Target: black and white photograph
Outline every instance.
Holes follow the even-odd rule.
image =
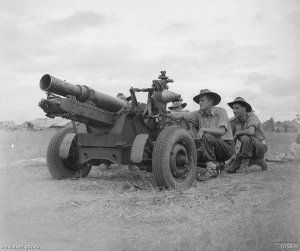
[[[0,0],[0,73],[2,94],[0,100],[0,250],[183,251],[266,251],[299,250],[300,232],[300,0],[294,0],[93,0]]]

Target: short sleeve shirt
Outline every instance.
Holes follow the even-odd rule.
[[[221,140],[233,140],[233,137],[231,127],[226,110],[224,108],[218,107],[213,107],[211,112],[208,116],[201,110],[196,111],[188,113],[183,113],[183,118],[189,122],[190,122],[191,126],[199,130],[199,128],[208,128],[217,129],[223,127],[226,129],[226,133],[222,136],[220,136]]]
[[[252,125],[255,129],[255,133],[254,137],[260,139],[258,140],[263,140],[265,139],[265,135],[263,129],[262,124],[259,119],[257,115],[253,112],[249,112],[251,113],[247,113],[245,117],[242,122],[237,118],[235,118],[235,117],[230,120],[230,122],[232,129],[233,134],[234,134],[239,131],[249,129]]]

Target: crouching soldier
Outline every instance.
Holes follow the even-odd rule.
[[[229,159],[235,152],[233,137],[227,113],[225,109],[220,107],[215,107],[221,102],[221,97],[216,93],[212,92],[208,89],[200,90],[200,93],[193,98],[194,102],[200,105],[200,109],[197,111],[186,113],[178,113],[174,112],[170,115],[176,119],[183,118],[192,125],[195,138],[201,139],[201,144],[203,151],[203,159],[206,163],[206,168],[204,174],[198,177],[198,180],[203,181],[217,177],[217,169],[220,167],[221,163]]]
[[[253,164],[260,165],[262,170],[267,170],[267,165],[264,160],[264,156],[267,151],[267,146],[265,141],[265,137],[261,122],[260,121],[257,116],[252,109],[251,105],[242,98],[238,96],[235,100],[227,104],[232,108],[235,117],[230,120],[233,135],[235,141],[239,140],[241,144],[240,146],[239,153],[235,156],[227,169],[227,173],[235,173],[239,169],[243,172],[247,171],[249,166]]]

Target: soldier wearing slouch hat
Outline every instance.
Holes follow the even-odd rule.
[[[202,89],[198,95],[194,96],[193,101],[200,105],[200,110],[188,113],[172,113],[173,118],[183,118],[191,124],[194,137],[200,140],[203,153],[203,158],[206,168],[204,173],[197,178],[201,181],[217,177],[217,171],[222,163],[230,158],[235,152],[233,137],[231,128],[227,113],[225,109],[221,107],[217,107],[221,100],[220,95],[207,89]]]
[[[240,146],[239,153],[234,157],[227,170],[228,173],[235,173],[239,168],[242,172],[247,171],[249,166],[253,164],[260,165],[262,170],[267,170],[267,165],[264,160],[264,156],[267,151],[267,147],[265,139],[265,135],[263,129],[262,124],[258,117],[254,112],[251,105],[242,97],[237,97],[232,101],[227,104],[233,109],[234,117],[230,120],[233,136],[234,134],[234,140],[240,142]]]

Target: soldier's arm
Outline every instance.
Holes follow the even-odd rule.
[[[172,112],[168,113],[168,116],[176,120],[178,120],[183,119],[183,115],[182,112]]]
[[[201,130],[203,133],[207,132],[205,133],[209,133],[216,136],[221,136],[225,135],[226,131],[226,128],[222,126],[223,127],[215,128],[200,128],[199,131]]]
[[[194,112],[170,112],[172,113],[168,113],[168,116],[176,120],[179,120],[184,119],[184,120],[193,124],[194,124],[198,125],[197,120],[197,118]]]
[[[234,136],[236,138],[243,135],[251,136],[255,135],[255,127],[253,126],[248,127],[247,129],[236,132]]]
[[[234,136],[236,138],[243,135],[251,136],[255,135],[256,129],[260,123],[260,122],[257,116],[253,113],[251,114],[250,115],[248,119],[247,126],[247,128],[246,129],[236,132]]]
[[[201,128],[200,127],[199,132],[201,138],[201,133],[205,133],[206,132],[216,136],[223,136],[229,128],[229,122],[227,113],[225,109],[218,108],[218,110],[216,110],[216,112],[218,116],[218,127],[216,128]]]

